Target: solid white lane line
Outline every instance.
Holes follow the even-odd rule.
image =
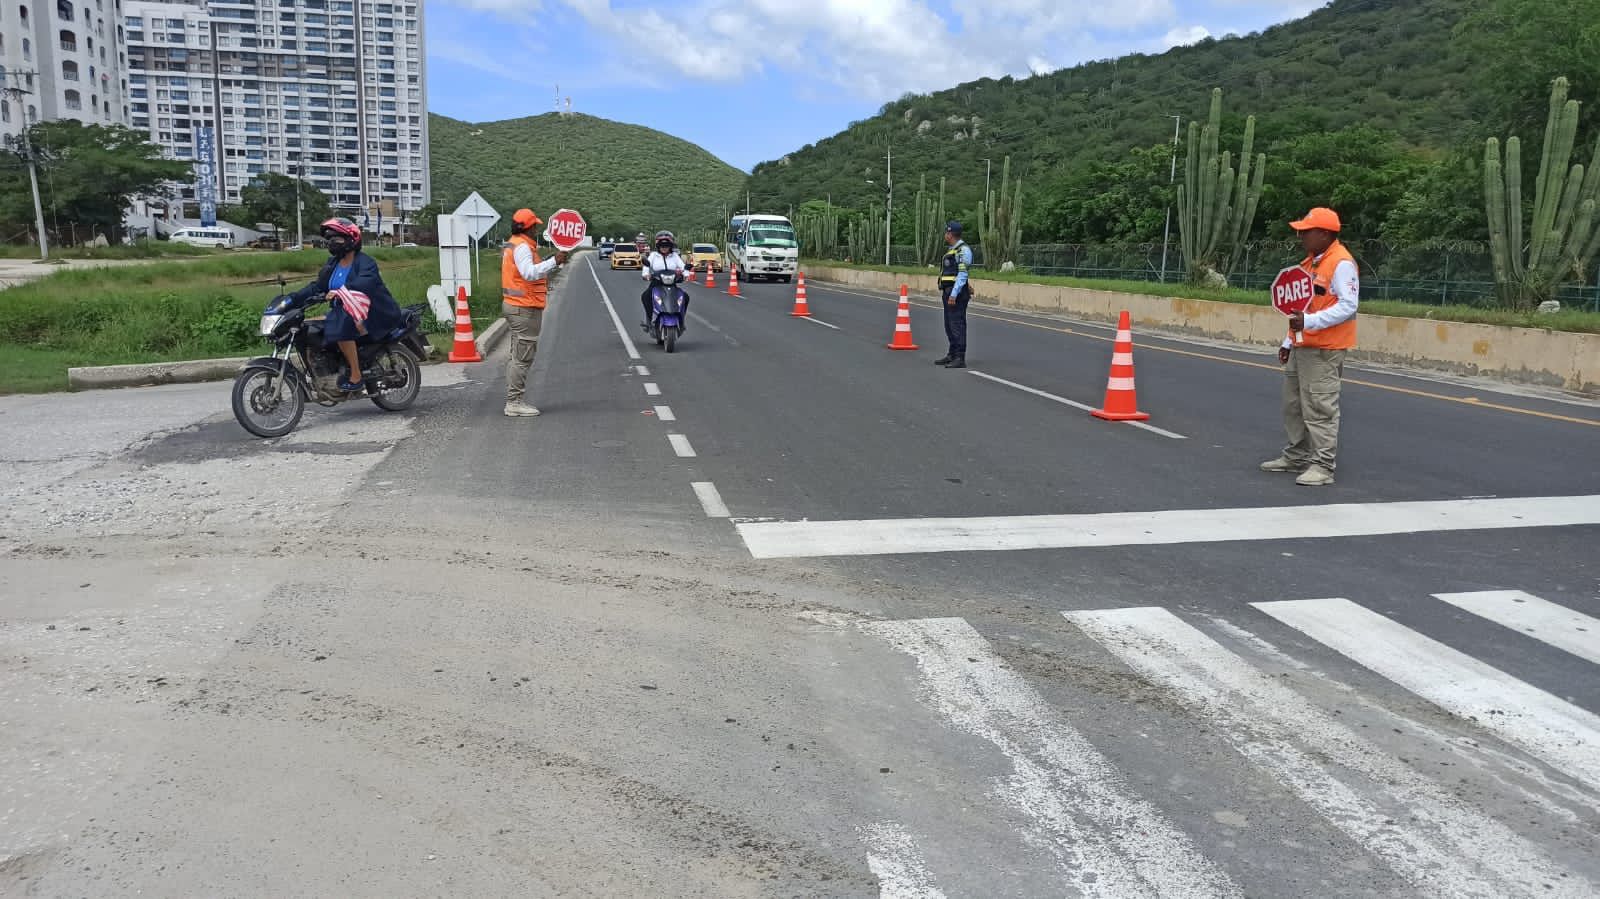
[[[730,518],[731,514],[721,497],[713,482],[693,482],[691,485],[707,516],[714,518]]]
[[[685,458],[695,457],[696,453],[686,436],[679,434],[669,434],[669,440],[677,456]]]
[[[1591,662],[1600,664],[1600,620],[1524,592],[1515,590],[1435,594],[1436,598],[1469,612],[1530,636]]]
[[[1223,509],[1203,509],[1063,515],[834,521],[756,522],[739,525],[740,534],[756,558],[1012,550],[1253,541],[1600,524],[1600,495]]]
[[[591,259],[585,261],[602,297],[603,302],[618,334],[623,343],[628,356],[632,360],[639,360],[641,357],[631,337],[624,327],[622,322],[595,270]]]
[[[1137,795],[1118,770],[1085,737],[1060,718],[1043,697],[994,653],[987,642],[962,618],[946,618],[868,623],[863,628],[912,656],[917,662],[926,701],[954,728],[994,744],[1014,769],[994,782],[996,795],[1030,820],[1028,841],[1049,848],[1078,894],[1095,897],[1217,897],[1242,895],[1238,887],[1151,804]]]
[[[972,369],[969,374],[1083,411],[1093,411],[1094,407],[1015,382]],[[1143,422],[1124,422],[1134,427],[1174,439],[1188,439],[1184,436]]]
[[[832,324],[812,317],[802,317],[802,320],[806,321],[838,331],[842,329],[838,326]]]
[[[1600,718],[1454,649],[1422,635],[1344,598],[1253,603],[1258,609],[1458,717],[1471,721],[1593,788],[1600,788]]]
[[[868,866],[879,881],[880,899],[945,899],[945,894],[939,890],[922,854],[911,835],[896,822],[881,822],[858,829],[868,848]]]
[[[658,420],[665,422],[671,422],[676,421],[676,417],[669,406],[661,405],[656,405],[653,410]]]
[[[658,384],[651,382],[646,382],[644,385],[644,389],[648,396],[661,396],[661,390]]]
[[[650,377],[650,372],[649,368],[643,365],[638,365],[634,367],[637,374],[644,377]]]
[[[1378,748],[1296,693],[1164,608],[1139,608],[1062,614],[1150,683],[1170,691],[1215,733],[1363,847],[1379,857],[1421,894],[1485,896],[1592,896],[1596,887],[1551,862],[1536,846]],[[1340,780],[1346,771],[1361,779]]]

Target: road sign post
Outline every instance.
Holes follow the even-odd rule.
[[[477,192],[473,191],[456,209],[452,214],[464,220],[465,232],[473,242],[475,264],[473,268],[478,269],[480,239],[501,219],[500,214],[481,197]]]
[[[578,212],[563,208],[550,216],[544,238],[560,250],[569,252],[582,244],[586,236],[586,222]]]
[[[1298,265],[1283,269],[1275,278],[1271,285],[1272,304],[1286,316],[1302,313],[1309,307],[1314,295],[1314,280],[1312,274],[1302,266]],[[1303,343],[1303,329],[1294,331],[1294,341],[1297,345]]]

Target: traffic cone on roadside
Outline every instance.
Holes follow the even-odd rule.
[[[1120,315],[1108,381],[1102,408],[1092,410],[1091,415],[1102,419],[1114,421],[1142,421],[1151,418],[1148,414],[1138,411],[1136,395],[1130,315],[1125,309]]]
[[[808,304],[804,273],[800,272],[797,276],[797,284],[795,302],[791,316],[796,317],[810,317],[811,315]]]
[[[474,363],[482,361],[473,333],[470,311],[465,287],[458,287],[455,317],[455,335],[454,344],[447,360],[452,363]]]
[[[706,289],[715,289],[715,281],[714,277],[715,269],[714,264],[707,262],[705,268],[706,280],[705,285]]]
[[[739,283],[738,272],[735,267],[730,270],[730,281],[726,292],[731,297],[741,297]]]
[[[907,285],[901,285],[900,292],[900,298],[894,331],[891,342],[886,347],[892,350],[916,350],[920,348],[913,342],[909,307],[908,290]]]

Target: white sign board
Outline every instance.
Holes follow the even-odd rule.
[[[452,215],[439,215],[437,222],[439,241],[439,261],[441,282],[449,301],[453,305],[457,287],[466,287],[469,296],[473,294],[472,285],[473,268],[471,254],[474,239],[469,232],[469,221],[463,217]]]
[[[478,240],[500,221],[501,215],[481,197],[475,190],[454,210],[453,215],[467,220],[467,232],[473,241]]]

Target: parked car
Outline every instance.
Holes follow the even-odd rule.
[[[609,258],[611,270],[626,269],[640,269],[642,265],[642,256],[634,245],[623,244],[615,246],[613,252]]]
[[[711,266],[712,270],[719,273],[725,271],[725,263],[717,246],[709,243],[696,243],[691,245],[688,262],[695,271],[703,271],[707,265]]]
[[[599,246],[599,255],[601,259],[609,259],[615,248],[614,242],[607,240],[603,240]]]

